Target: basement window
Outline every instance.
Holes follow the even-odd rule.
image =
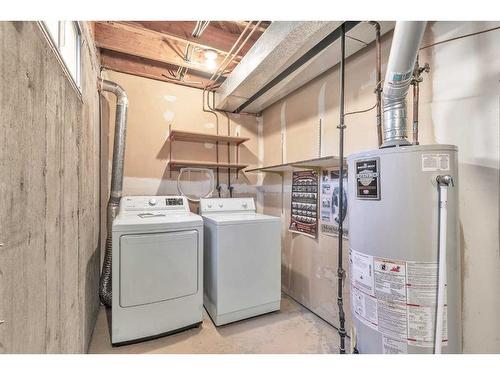
[[[77,21],[41,21],[41,25],[58,58],[62,65],[65,72],[69,77],[72,83],[81,95],[81,30]]]

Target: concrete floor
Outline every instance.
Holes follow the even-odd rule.
[[[216,328],[205,310],[202,327],[193,329],[150,341],[115,348],[111,347],[105,308],[101,308],[93,334],[88,353],[110,353],[133,354],[151,353],[164,354],[182,354],[187,353],[206,354],[229,353],[237,354],[258,353],[264,354],[291,353],[338,353],[339,340],[337,331],[331,326],[303,307],[288,297],[283,295],[281,306],[281,311],[230,324],[222,327]]]

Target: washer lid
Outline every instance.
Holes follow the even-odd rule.
[[[229,213],[207,214],[203,215],[204,220],[211,223],[218,225],[238,224],[249,223],[272,222],[279,222],[280,218],[278,217],[250,212],[240,212],[236,213]]]

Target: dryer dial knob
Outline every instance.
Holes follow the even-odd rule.
[[[220,203],[218,204],[219,208],[222,208],[224,206],[222,205],[224,204]]]
[[[157,200],[155,198],[151,198],[150,200],[149,198],[148,204],[151,206],[155,206],[157,204]]]

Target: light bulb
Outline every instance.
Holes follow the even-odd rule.
[[[214,70],[217,66],[216,60],[214,59],[206,59],[205,64],[210,70]]]
[[[211,49],[206,49],[204,53],[205,58],[208,62],[208,60],[214,61],[216,60],[218,55],[216,51]]]

